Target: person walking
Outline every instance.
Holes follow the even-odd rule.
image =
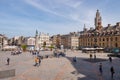
[[[38,64],[38,58],[36,56],[35,61],[35,65],[33,66],[37,66]]]
[[[99,64],[99,70],[101,76],[103,72],[102,66],[102,63]]]
[[[73,59],[74,62],[78,62],[77,61],[76,55]]]
[[[41,60],[39,56],[38,60],[39,59],[38,63],[40,64],[38,64],[40,67]]]
[[[39,58],[37,56],[37,65],[36,65],[38,68],[39,64]]]
[[[112,61],[112,57],[110,55],[109,60],[111,63]]]
[[[112,80],[115,72],[113,67],[112,65],[110,69],[111,75]]]
[[[96,54],[94,54],[94,60],[96,60]]]
[[[90,54],[90,59],[92,59],[92,54]]]
[[[7,64],[8,66],[10,62],[10,58],[7,58]]]

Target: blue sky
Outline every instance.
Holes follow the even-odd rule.
[[[94,27],[94,21],[96,10],[99,9],[100,13],[101,13],[103,26],[107,26],[107,24],[111,24],[115,26],[116,22],[120,22],[120,10],[119,8],[120,0],[0,0],[0,34],[4,34],[9,37],[18,36],[22,35],[25,36],[34,36],[35,34],[36,28],[39,32],[43,32],[51,34],[49,35],[62,34],[66,34],[70,32],[75,32],[83,30],[83,26],[85,23],[87,28]]]

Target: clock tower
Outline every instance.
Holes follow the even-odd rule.
[[[99,10],[97,10],[95,20],[95,29],[98,30],[102,29],[102,18],[101,18]]]

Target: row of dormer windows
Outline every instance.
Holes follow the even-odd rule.
[[[90,42],[95,42],[99,41],[97,42],[102,41],[118,41],[118,37],[113,37],[115,38],[111,37],[112,38],[91,38],[85,39],[87,38],[81,39],[82,42],[82,40],[86,42],[89,41],[87,42],[92,41]]]

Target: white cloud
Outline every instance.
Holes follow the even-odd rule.
[[[34,0],[25,0],[26,2],[27,3],[31,5],[40,10],[53,14],[59,16],[63,16],[64,18],[64,16],[56,12],[49,9],[45,6],[39,2],[37,2]]]
[[[73,8],[78,8],[82,3],[82,1],[79,1],[69,0],[65,3],[63,3]]]
[[[96,9],[84,8],[83,5],[81,9],[80,6],[81,8],[81,4],[83,4],[83,2],[79,0],[51,0],[53,1],[49,0],[45,0],[48,2],[46,4],[41,2],[38,0],[26,0],[26,3],[31,5],[40,10],[44,11],[48,13],[52,13],[51,14],[59,16],[67,19],[75,21],[73,23],[74,25],[78,24],[82,25],[84,24],[89,25],[86,27],[91,28],[89,27],[94,27],[94,20]],[[64,7],[67,8],[71,8],[66,10],[65,10]],[[60,11],[61,7],[62,9],[64,10]],[[74,23],[75,22],[77,23]]]
[[[13,9],[17,10],[18,13],[25,15],[25,17],[16,16],[12,16],[7,20],[6,20],[8,25],[11,24],[15,24],[12,26],[16,26],[18,27],[23,26],[18,30],[24,31],[26,30],[23,30],[24,28],[28,30],[26,31],[30,31],[33,32],[34,28],[37,29],[38,29],[44,32],[56,33],[58,32],[63,33],[67,32],[74,31],[82,30],[84,24],[89,25],[89,27],[94,26],[94,19],[96,10],[88,8],[86,8],[80,4],[84,4],[85,3],[81,0],[43,0],[45,1],[40,0],[22,0],[22,2],[24,1],[25,4],[22,7],[15,5],[11,5],[16,8]],[[58,18],[62,17],[63,21],[62,20],[59,24],[59,21],[58,23],[54,22],[55,20],[53,22],[51,21],[46,24],[46,22],[42,21],[40,21],[38,17],[40,16],[39,14],[42,11],[43,11],[53,16],[55,15],[55,17],[58,16]],[[29,10],[27,10],[28,5],[25,5],[28,4],[33,7],[39,10],[34,10],[35,11],[38,13],[37,15],[32,13],[29,13]],[[69,21],[66,23],[63,22],[67,19]],[[1,21],[2,23],[6,23],[3,21],[5,20]],[[8,20],[11,19],[10,18],[15,20]],[[2,15],[4,14],[1,14],[0,12],[0,15]],[[4,15],[4,16],[8,16],[6,15]],[[32,19],[31,17],[32,15]],[[46,2],[48,3],[45,3]],[[38,12],[39,11],[41,11],[39,12]],[[14,18],[11,18],[12,17]]]
[[[51,1],[56,1],[57,4],[62,4],[72,8],[78,8],[82,3],[82,1],[78,0],[53,0]]]
[[[34,0],[25,0],[27,4],[29,4],[40,10],[45,11],[45,12],[50,13],[54,15],[55,15],[68,19],[76,21],[81,21],[77,18],[81,18],[78,16],[81,14],[77,14],[77,10],[76,12],[74,8],[73,10],[75,11],[69,10],[71,9],[67,10],[64,10],[64,6],[65,7],[71,8],[69,7],[77,8],[79,6],[81,6],[79,5],[83,2],[75,2],[72,0],[64,0],[56,1],[52,0],[54,4],[50,3],[52,2],[48,0],[48,3],[44,4],[40,3],[40,1]],[[63,9],[61,12],[60,9],[63,8]]]

